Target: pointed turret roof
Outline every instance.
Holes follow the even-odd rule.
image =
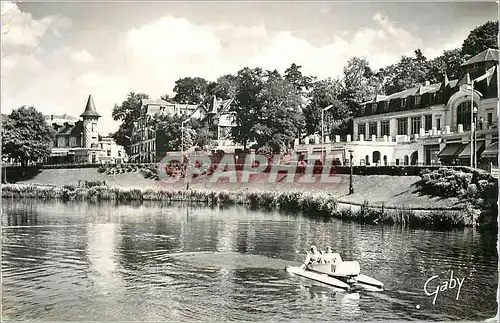
[[[490,61],[493,61],[498,62],[499,57],[499,53],[498,49],[493,49],[489,48],[479,53],[462,64],[460,65],[463,66],[467,66],[472,64]]]
[[[84,117],[98,117],[96,118],[102,117],[97,113],[93,100],[92,95],[89,95],[86,106],[85,111],[79,116]]]

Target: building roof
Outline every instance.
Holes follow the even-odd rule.
[[[92,96],[90,95],[89,95],[86,106],[85,111],[79,116],[84,117],[97,117],[97,118],[101,117],[97,112],[95,108],[95,107]]]
[[[466,66],[474,64],[483,62],[494,61],[498,62],[499,58],[498,51],[499,53],[498,49],[490,49],[490,48],[481,52],[468,60],[461,65],[462,66]]]
[[[174,105],[174,103],[171,103],[166,101],[162,99],[153,100],[151,99],[142,99],[141,102],[143,106],[150,105],[161,105],[159,106],[168,105]]]

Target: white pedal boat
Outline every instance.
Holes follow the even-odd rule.
[[[379,291],[383,290],[384,284],[376,279],[360,273],[360,269],[359,262],[355,261],[341,261],[341,260],[335,263],[319,264],[310,265],[303,269],[301,267],[291,266],[284,267],[289,273],[313,280],[327,285],[349,291],[353,288],[358,287],[374,291]]]

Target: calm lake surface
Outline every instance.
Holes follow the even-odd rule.
[[[449,232],[414,230],[385,226],[366,226],[334,220],[327,222],[298,215],[250,210],[246,207],[212,208],[201,206],[144,204],[140,205],[124,205],[25,201],[2,200],[2,300],[4,320],[164,321],[253,320],[265,321],[278,320],[374,320],[389,319],[456,320],[460,319],[477,320],[493,317],[496,312],[497,265],[496,234],[478,232],[472,229]],[[312,243],[321,248],[329,244],[347,260],[359,260],[362,272],[385,283],[386,290],[382,292],[359,291],[351,293],[333,293],[327,286],[291,275],[284,270],[285,265],[297,265],[303,260],[305,251]],[[424,294],[424,283],[433,276],[440,276],[430,284],[432,290],[449,279],[452,270],[454,277],[465,278],[457,301],[458,286],[439,293],[433,306],[433,297]]]

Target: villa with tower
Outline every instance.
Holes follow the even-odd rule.
[[[113,138],[102,137],[98,131],[99,118],[101,117],[95,107],[92,96],[89,94],[85,109],[80,116],[81,120],[67,115],[59,116],[51,115],[46,117],[46,121],[53,127],[56,132],[52,147],[51,154],[47,162],[51,164],[74,163],[78,164],[93,163],[121,163],[126,161],[127,156],[123,147],[116,144]]]

